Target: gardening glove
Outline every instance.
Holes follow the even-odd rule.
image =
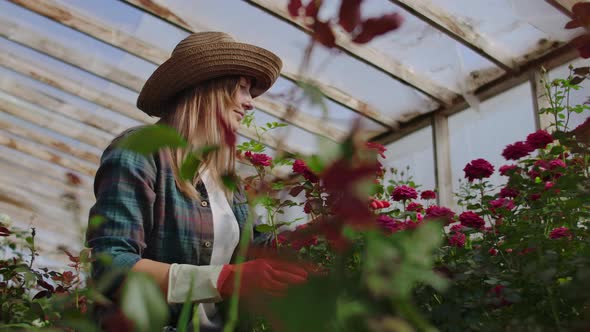
[[[305,269],[293,263],[285,262],[269,259],[257,259],[240,264],[233,265],[224,265],[219,275],[217,282],[217,288],[222,298],[229,298],[235,291],[235,280],[237,276],[237,271],[241,267],[239,296],[244,297],[248,297],[254,295],[265,295],[282,296],[290,285],[299,284],[307,280],[308,274]]]

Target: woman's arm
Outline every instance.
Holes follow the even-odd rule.
[[[160,288],[165,298],[167,298],[168,294],[169,272],[171,265],[166,263],[159,262],[148,259],[141,259],[132,267],[131,271],[136,272],[140,272],[145,273],[151,276],[155,281]]]

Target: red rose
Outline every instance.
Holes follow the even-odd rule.
[[[480,229],[484,227],[485,223],[484,219],[480,216],[474,212],[470,211],[467,211],[460,214],[459,219],[462,225],[473,228],[478,229]]]
[[[319,180],[317,176],[310,170],[303,160],[302,160],[297,159],[294,163],[292,168],[295,173],[303,175],[304,178],[313,183],[317,183]]]
[[[456,247],[464,247],[466,238],[465,234],[464,234],[460,232],[456,232],[458,233],[454,233],[449,239],[449,245]]]
[[[554,140],[551,134],[550,134],[544,130],[539,130],[535,132],[528,135],[526,141],[527,144],[536,149],[543,149]]]
[[[564,227],[559,227],[554,229],[550,232],[550,233],[549,237],[552,239],[557,239],[565,237],[567,237],[571,239],[572,235],[571,231],[568,228]]]
[[[453,224],[455,225],[451,226],[450,231],[452,233],[456,232],[460,232],[463,228],[463,224],[462,226],[459,222],[459,224]]]
[[[511,188],[507,187],[503,187],[505,188],[502,188],[499,194],[499,197],[502,198],[508,198],[506,197],[513,198],[518,197],[520,193],[518,189]]]
[[[515,208],[513,201],[506,198],[498,198],[500,199],[493,200],[489,202],[490,208],[490,210],[495,214],[497,209],[504,208],[508,210],[511,210]]]
[[[519,168],[515,165],[504,165],[499,168],[499,173],[503,176],[509,176],[509,174],[508,173],[513,170]]]
[[[475,179],[481,179],[490,177],[494,173],[494,169],[493,165],[484,159],[479,158],[472,161],[466,165],[464,169],[463,169],[465,173],[465,177],[471,182]]]
[[[531,194],[529,197],[530,200],[535,201],[541,198],[541,195],[537,193],[533,193],[535,194]]]
[[[426,190],[421,193],[421,199],[425,200],[436,199],[436,193],[434,191],[430,190]]]
[[[301,238],[296,238],[292,240],[291,245],[295,250],[299,250],[304,247],[309,247],[315,245],[317,245],[318,241],[318,236],[314,235],[308,238],[303,237]],[[296,227],[295,232],[300,231],[308,227],[308,225],[307,224],[303,224]]]
[[[423,211],[423,207],[420,203],[414,202],[410,202],[407,207],[406,210],[409,211],[414,211],[419,212]]]
[[[490,248],[488,252],[488,254],[490,254],[492,256],[496,256],[498,253],[498,251],[494,248]]]
[[[402,185],[395,188],[392,193],[392,197],[394,201],[403,201],[411,199],[416,199],[418,196],[417,191],[413,188],[406,185]]]
[[[525,142],[520,141],[513,144],[506,146],[501,155],[507,160],[517,160],[530,154],[535,149],[531,146]]]
[[[566,168],[566,164],[560,159],[554,159],[556,160],[551,160],[549,163],[549,169],[552,170],[556,169],[557,168]]]
[[[445,224],[448,224],[452,222],[455,215],[455,213],[448,208],[444,207],[440,207],[435,205],[428,207],[426,211],[426,217],[430,219],[440,218],[444,220]]]
[[[255,166],[270,166],[272,161],[271,157],[265,154],[255,153],[250,152],[252,151],[247,151],[245,154],[246,158]]]

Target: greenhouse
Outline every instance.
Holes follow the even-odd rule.
[[[117,331],[581,331],[590,330],[590,289],[584,285],[590,276],[590,2],[585,0],[368,0],[1,0],[0,157],[0,330]]]

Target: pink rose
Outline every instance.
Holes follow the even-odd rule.
[[[572,235],[571,231],[568,228],[564,227],[559,227],[554,229],[550,232],[549,237],[552,239],[557,239],[565,237],[567,237],[571,239]]]
[[[416,218],[418,222],[421,222],[423,219],[424,218],[422,214],[418,212],[416,215]]]

